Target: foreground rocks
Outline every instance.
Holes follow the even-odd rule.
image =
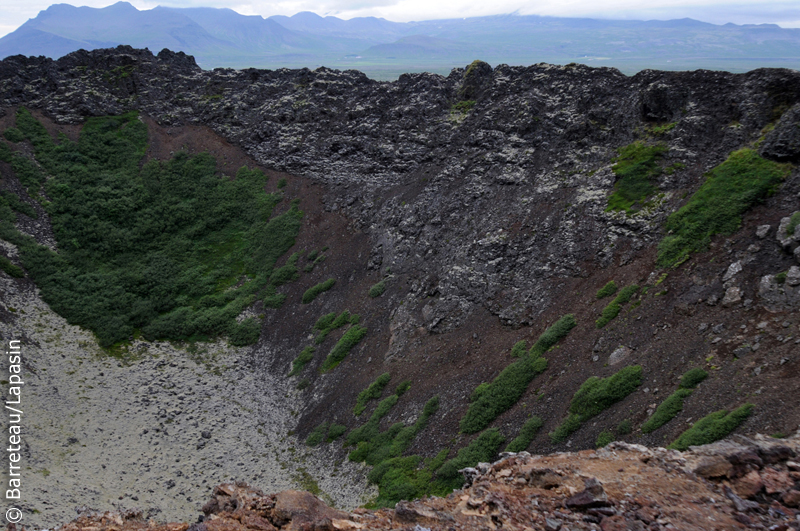
[[[616,442],[602,449],[549,455],[509,454],[491,465],[484,463],[463,472],[472,484],[444,498],[432,498],[398,503],[395,509],[370,510],[358,509],[349,513],[330,508],[309,492],[287,491],[269,496],[242,483],[217,485],[197,524],[160,524],[145,521],[136,510],[101,513],[86,512],[73,521],[60,527],[58,531],[260,531],[287,530],[490,529],[566,531],[571,530],[728,530],[765,529],[786,531],[800,529],[800,466],[796,459],[800,450],[800,433],[789,439],[739,438],[681,452]]]

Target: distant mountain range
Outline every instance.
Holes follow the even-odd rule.
[[[443,73],[479,58],[492,64],[583,63],[595,66],[614,66],[629,74],[647,68],[678,70],[705,68],[739,72],[761,67],[783,67],[800,69],[800,29],[785,29],[775,25],[716,25],[689,19],[662,21],[626,21],[507,15],[401,23],[373,17],[346,20],[304,12],[291,16],[246,16],[229,9],[160,7],[141,11],[125,1],[103,8],[77,7],[56,3],[0,40],[0,58],[18,54],[58,57],[79,49],[93,49],[126,44],[158,51],[165,48],[194,55],[202,68],[229,67],[254,67],[265,68],[326,66],[339,69],[356,68],[375,78],[394,78],[401,72],[426,70]]]

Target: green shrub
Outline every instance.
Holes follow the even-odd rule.
[[[353,347],[360,342],[367,333],[367,329],[358,325],[354,325],[348,329],[332,350],[323,363],[321,368],[321,372],[328,372],[337,366],[346,356]]]
[[[671,420],[682,411],[684,400],[692,394],[692,390],[688,389],[678,389],[673,393],[659,405],[653,415],[641,427],[643,433],[649,433],[659,428]]]
[[[663,135],[675,128],[678,122],[673,122],[660,126],[654,126],[650,128],[650,132],[655,135]]]
[[[250,317],[241,322],[233,325],[229,337],[229,341],[232,346],[244,346],[253,344],[257,342],[260,334],[261,327],[261,323],[253,317]]]
[[[455,112],[465,114],[471,111],[477,102],[474,100],[467,100],[461,101],[456,103],[452,105],[452,111]]]
[[[791,217],[790,216],[790,221],[787,227],[786,232],[786,236],[791,236],[795,234],[796,227],[800,224],[800,211],[793,213]]]
[[[468,467],[472,467],[481,462],[492,462],[497,455],[499,449],[505,440],[502,434],[495,428],[491,428],[482,433],[467,446],[460,450],[455,458],[446,461],[436,473],[437,479],[447,486],[450,490],[460,488],[463,484],[463,478],[458,470]]]
[[[9,141],[13,143],[17,143],[21,142],[26,139],[23,134],[19,129],[15,127],[11,127],[6,130],[3,134],[5,138]]]
[[[357,324],[359,320],[359,316],[356,313],[351,315],[349,311],[345,310],[338,315],[334,312],[325,315],[320,318],[314,326],[319,332],[315,338],[315,343],[320,344],[322,343],[330,332],[336,329],[340,328],[346,324]]]
[[[667,235],[660,241],[657,263],[663,267],[674,265],[686,259],[690,253],[701,251],[707,248],[713,236],[717,234],[732,234],[739,228],[742,215],[753,206],[764,200],[786,176],[790,170],[789,166],[769,161],[761,157],[753,149],[744,149],[731,153],[727,160],[709,172],[705,181],[684,206],[668,218],[664,228]]]
[[[550,434],[551,440],[555,443],[565,440],[568,436],[579,428],[581,424],[628,396],[641,384],[642,372],[642,367],[637,365],[625,367],[613,375],[606,378],[591,377],[587,379],[573,396],[569,409],[570,416],[555,431]]]
[[[273,286],[277,287],[289,282],[299,279],[299,272],[296,264],[299,258],[299,253],[293,253],[287,261],[285,265],[275,270],[270,277],[270,282]]]
[[[332,423],[328,429],[327,438],[327,442],[329,443],[334,441],[343,435],[344,435],[347,430],[346,426],[340,424]]]
[[[614,280],[611,280],[596,292],[596,299],[601,299],[612,295],[617,292],[618,288]]]
[[[265,174],[242,168],[233,179],[219,177],[214,158],[207,153],[192,157],[180,152],[167,162],[152,161],[141,164],[147,148],[147,128],[135,112],[121,116],[89,118],[76,143],[61,135],[57,144],[26,109],[17,112],[17,127],[34,146],[37,164],[17,154],[12,159],[12,169],[34,197],[43,185],[51,201],[47,208],[59,250],[56,254],[6,225],[0,232],[18,246],[23,267],[41,290],[42,298],[70,323],[93,330],[102,346],[109,347],[140,330],[144,339],[195,340],[229,335],[232,343],[243,344],[257,340],[258,322],[236,323],[236,318],[263,293],[272,298],[276,292],[267,290],[275,262],[293,246],[303,218],[295,202],[281,216],[271,216],[281,197],[264,192]]]
[[[372,298],[378,297],[384,293],[386,289],[386,280],[382,280],[370,287],[368,294]]]
[[[491,383],[481,384],[473,395],[474,400],[460,422],[460,430],[465,433],[476,433],[482,430],[498,416],[515,405],[524,393],[533,378],[545,370],[547,366],[547,360],[540,356],[569,333],[576,324],[574,316],[570,314],[562,317],[542,334],[526,356],[506,367]]]
[[[596,328],[602,328],[617,316],[621,310],[622,305],[627,303],[639,289],[638,285],[634,284],[626,287],[621,290],[615,299],[610,302],[603,310],[600,318],[597,319],[596,324]]]
[[[296,389],[301,391],[307,388],[310,384],[310,380],[308,378],[304,378],[297,384]]]
[[[280,189],[284,188],[287,184],[287,179],[285,178],[280,178],[277,183],[277,187]]]
[[[615,436],[611,431],[605,430],[600,433],[597,438],[595,443],[596,447],[601,448],[606,446],[615,440]]]
[[[633,428],[630,420],[626,419],[619,423],[616,429],[617,435],[626,435],[631,433]]]
[[[405,426],[401,423],[394,424],[384,432],[379,431],[380,420],[384,417],[398,400],[398,395],[393,395],[381,401],[367,423],[362,426],[351,431],[347,437],[347,445],[357,445],[356,449],[350,452],[349,459],[354,462],[365,462],[370,465],[375,466],[388,459],[401,456],[418,432],[424,429],[432,415],[437,411],[439,403],[438,397],[431,398],[425,405],[422,412],[415,423],[409,426]]]
[[[294,376],[300,373],[305,367],[309,362],[313,360],[315,350],[315,347],[311,346],[306,346],[303,350],[293,361],[293,366],[288,376]]]
[[[707,378],[708,374],[704,369],[700,368],[693,368],[688,371],[681,377],[680,384],[680,388],[687,389],[692,389],[696,388],[699,384]]]
[[[521,429],[519,434],[505,449],[506,452],[520,452],[526,450],[544,423],[541,418],[534,416],[527,420]]]
[[[315,428],[309,435],[306,440],[306,444],[311,447],[317,446],[325,440],[328,429],[328,423],[323,422]]]
[[[528,349],[526,340],[521,340],[514,345],[511,350],[511,357],[515,358],[519,358],[526,354]]]
[[[787,272],[780,272],[782,273],[778,273],[775,277],[776,282],[781,285],[785,283],[787,278],[788,274]]]
[[[567,419],[558,426],[554,431],[549,434],[552,443],[556,444],[564,441],[582,425],[582,421],[579,415],[570,414]]]
[[[411,381],[409,380],[405,380],[400,383],[396,388],[395,393],[399,396],[401,396],[410,389],[411,385]]]
[[[664,145],[648,145],[640,141],[638,141],[618,149],[619,155],[616,159],[612,171],[618,176],[614,191],[609,198],[607,211],[621,211],[631,212],[638,210],[637,206],[656,191],[652,181],[662,172],[659,162],[666,150]]]
[[[391,375],[389,373],[385,373],[380,376],[358,395],[354,411],[355,416],[359,416],[366,408],[367,401],[380,398],[381,395],[384,389],[391,379]]]
[[[727,436],[749,417],[755,405],[748,403],[729,413],[724,409],[710,414],[696,422],[692,427],[682,433],[668,448],[682,451],[687,449],[691,446],[697,446],[712,443]]]
[[[307,304],[311,302],[320,294],[331,289],[335,283],[335,279],[329,277],[329,279],[310,288],[303,294],[302,299],[302,304]]]
[[[16,278],[20,278],[24,277],[24,271],[19,267],[12,263],[9,259],[4,256],[0,255],[0,269],[9,275]]]
[[[13,152],[6,143],[0,141],[0,161],[8,163],[12,162]]]
[[[39,218],[36,212],[28,203],[21,201],[17,195],[11,192],[3,190],[0,190],[0,208],[5,205],[12,210],[23,214],[31,218],[35,219]],[[16,220],[16,216],[0,215],[0,219],[5,219],[12,222]]]

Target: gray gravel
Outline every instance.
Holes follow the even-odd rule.
[[[299,396],[283,377],[259,372],[248,365],[249,348],[232,348],[223,342],[201,344],[193,353],[172,343],[135,341],[120,359],[109,357],[98,346],[90,332],[68,324],[45,304],[27,281],[16,281],[0,271],[0,303],[16,315],[15,323],[2,323],[4,337],[23,339],[23,357],[27,367],[22,399],[24,437],[22,523],[29,528],[51,527],[74,518],[78,505],[100,510],[138,507],[158,521],[194,521],[217,483],[238,479],[269,492],[307,486],[309,476],[319,484],[321,496],[342,508],[354,508],[374,494],[367,486],[363,465],[341,462],[331,445],[312,450],[289,434],[297,422],[293,413],[301,408]]]

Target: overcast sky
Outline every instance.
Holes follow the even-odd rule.
[[[315,0],[128,0],[139,9],[150,9],[158,5],[177,7],[228,7],[242,14],[267,16],[276,15],[291,15],[301,11],[312,11],[320,15],[332,15],[347,19],[360,16],[376,16],[399,22],[443,18],[454,18],[513,13],[558,16],[627,19],[671,19],[687,17],[717,24],[732,22],[738,24],[774,23],[784,27],[800,28],[800,0],[731,2],[727,0],[625,0],[495,0],[491,2],[467,3],[461,0]],[[50,5],[53,0],[2,0],[0,7],[0,36],[9,33]],[[116,0],[87,0],[73,4],[102,7],[113,4]]]

